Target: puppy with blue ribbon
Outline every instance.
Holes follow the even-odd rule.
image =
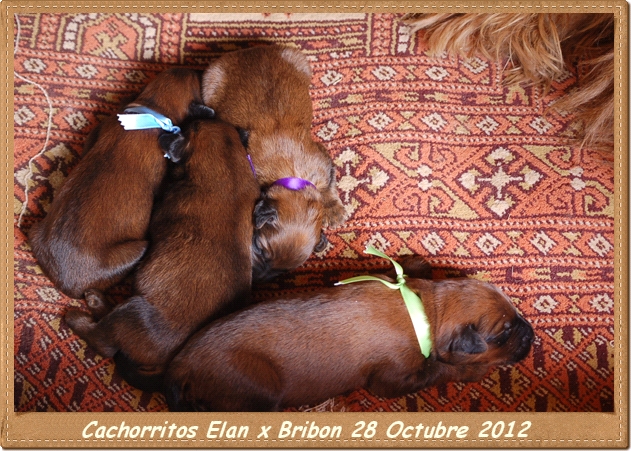
[[[74,331],[103,357],[114,357],[117,370],[128,383],[146,391],[160,390],[163,373],[171,357],[194,332],[209,321],[248,304],[252,280],[252,211],[260,190],[250,169],[245,150],[234,126],[218,120],[193,120],[184,127],[181,135],[166,133],[158,139],[172,159],[178,159],[180,163],[170,165],[161,196],[155,201],[148,230],[151,244],[134,276],[134,295],[115,307],[99,320],[83,310],[69,310],[65,318]],[[94,297],[91,308],[105,304],[104,300]]]
[[[417,277],[427,275],[427,263],[421,257],[409,257],[400,265],[375,248],[368,248],[366,252],[389,260],[395,266],[395,274],[361,276],[343,280],[338,286],[301,293],[281,295],[211,323],[191,338],[171,362],[167,373],[166,396],[171,410],[254,411],[280,410],[289,407],[312,406],[331,398],[363,387],[381,397],[398,397],[427,387],[452,381],[475,381],[481,379],[492,366],[518,362],[528,354],[534,337],[532,328],[517,311],[508,297],[497,286],[474,279],[430,280]]]
[[[147,231],[154,199],[166,173],[167,163],[158,141],[162,133],[179,133],[179,124],[192,114],[213,115],[212,110],[202,104],[200,74],[190,69],[171,69],[161,73],[145,87],[136,100],[122,114],[110,116],[97,126],[88,138],[81,158],[53,199],[46,217],[32,227],[28,237],[34,253],[43,271],[62,292],[73,298],[85,297],[89,304],[94,290],[102,291],[121,281],[143,257],[148,246]]]

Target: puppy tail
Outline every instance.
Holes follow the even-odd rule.
[[[115,354],[114,359],[117,369],[126,382],[135,387],[141,390],[149,392],[161,392],[164,387],[164,371],[151,371],[153,372],[144,371],[139,367],[138,363],[133,361],[123,353],[119,351]]]

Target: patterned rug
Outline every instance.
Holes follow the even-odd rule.
[[[85,138],[102,118],[113,113],[122,100],[138,93],[160,71],[176,65],[200,68],[224,52],[272,41],[299,48],[309,57],[313,71],[311,94],[314,108],[313,137],[324,144],[334,159],[341,197],[350,215],[343,227],[326,231],[331,245],[293,273],[256,288],[256,299],[265,299],[274,293],[316,289],[345,277],[386,268],[386,263],[361,252],[370,243],[392,256],[423,255],[434,265],[434,278],[469,276],[499,284],[534,327],[536,338],[531,354],[517,365],[495,368],[478,383],[451,383],[395,399],[382,399],[362,389],[301,410],[343,411],[612,411],[614,399],[613,172],[611,157],[567,143],[579,127],[567,116],[546,108],[576,84],[575,74],[568,73],[545,95],[527,87],[503,88],[498,63],[478,58],[466,61],[449,57],[434,60],[425,54],[422,35],[411,35],[396,14],[275,15],[179,14],[133,14],[21,14],[15,17],[15,337],[15,411],[166,411],[161,394],[143,393],[127,385],[116,372],[112,360],[100,357],[72,332],[61,318],[68,307],[83,304],[61,294],[39,270],[24,233],[45,215],[54,193],[79,159]],[[124,286],[114,292],[123,299],[130,289]]]

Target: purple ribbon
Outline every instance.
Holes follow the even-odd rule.
[[[282,178],[275,181],[272,185],[279,185],[291,190],[295,190],[296,191],[304,189],[310,186],[316,188],[314,184],[307,180],[301,178],[293,177],[288,177],[286,178]]]
[[[255,168],[252,160],[250,154],[247,154],[247,159],[250,165],[252,172],[256,179],[257,176]]]

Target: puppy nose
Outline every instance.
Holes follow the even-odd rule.
[[[527,356],[529,352],[535,337],[533,328],[527,321],[520,317],[519,320],[515,326],[515,332],[519,334],[520,337],[519,344],[513,356],[513,361],[516,362],[521,360]]]
[[[531,325],[525,319],[521,318],[520,319],[520,327],[523,331],[522,341],[525,343],[532,343],[534,340],[534,331]]]

